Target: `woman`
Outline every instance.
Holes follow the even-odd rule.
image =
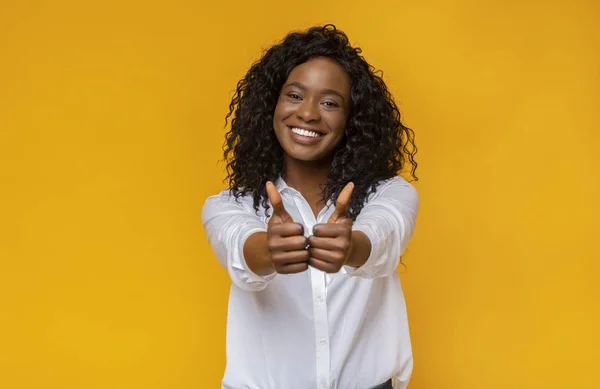
[[[396,271],[399,259],[413,233],[418,206],[418,196],[414,188],[397,175],[409,162],[413,179],[416,167],[414,133],[400,122],[400,113],[383,81],[360,55],[360,49],[351,46],[346,35],[331,25],[312,28],[302,33],[291,33],[280,43],[269,49],[238,84],[227,118],[232,118],[224,149],[228,173],[229,189],[207,199],[203,211],[203,222],[211,245],[220,263],[227,269],[232,280],[227,325],[227,365],[222,385],[227,389],[337,388],[342,389],[393,388],[406,388],[412,369],[412,356],[404,298]]]

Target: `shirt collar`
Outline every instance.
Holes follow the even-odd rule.
[[[280,175],[276,181],[275,180],[275,185],[278,191],[280,192],[293,189],[294,188],[289,187],[282,177]]]
[[[296,189],[292,187],[289,186],[281,176],[279,176],[277,180],[276,180],[274,184],[279,192],[282,193],[289,193],[293,195],[295,195],[302,196],[300,192]]]
[[[274,184],[280,193],[287,192],[295,193],[301,196],[301,193],[295,189],[287,185],[287,184],[281,176],[279,176],[277,180],[276,180]],[[326,208],[328,208],[332,205],[334,204],[329,198],[326,203]]]

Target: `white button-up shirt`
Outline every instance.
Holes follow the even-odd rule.
[[[232,281],[228,311],[226,344],[227,362],[222,389],[367,389],[395,377],[395,389],[405,389],[411,374],[413,363],[405,303],[397,271],[399,259],[413,233],[419,202],[416,190],[404,179],[396,177],[382,183],[368,199],[352,228],[364,232],[371,242],[371,253],[366,263],[357,269],[345,266],[337,274],[328,274],[311,267],[305,272],[289,275],[273,274],[263,277],[252,273],[244,260],[243,247],[247,238],[254,233],[267,230],[268,219],[262,207],[257,215],[250,195],[242,197],[237,201],[227,190],[207,199],[202,212],[203,223],[210,243],[219,261],[228,272]],[[306,237],[311,236],[314,224],[327,222],[335,207],[330,204],[321,211],[316,219],[308,203],[299,192],[280,179],[275,184],[281,194],[284,206],[295,222],[303,224]]]

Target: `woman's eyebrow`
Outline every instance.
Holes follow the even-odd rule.
[[[320,93],[323,94],[335,95],[339,97],[343,100],[345,101],[345,99],[343,95],[339,92],[337,90],[331,89],[326,88],[321,90]],[[291,87],[293,86],[305,91],[307,90],[307,87],[303,84],[299,82],[292,82],[290,83],[285,85],[285,87]]]
[[[343,95],[339,92],[337,90],[331,89],[322,89],[320,94],[324,94],[335,95],[339,97],[344,101],[345,101],[345,99]]]
[[[286,87],[294,86],[305,91],[307,89],[305,85],[299,82],[292,82],[287,84],[284,86]]]

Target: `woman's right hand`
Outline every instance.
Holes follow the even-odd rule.
[[[273,214],[268,224],[267,244],[270,257],[273,267],[277,273],[284,274],[300,273],[308,269],[309,253],[307,249],[309,239],[304,236],[304,228],[302,224],[294,222],[292,218],[284,208],[281,196],[274,184],[269,181],[266,185],[266,192],[273,208]]]

